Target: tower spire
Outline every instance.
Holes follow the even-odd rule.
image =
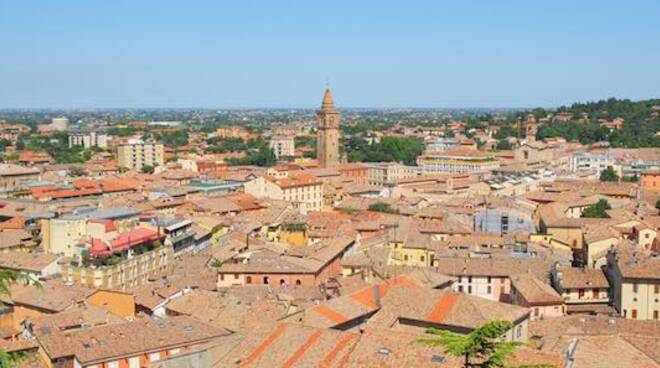
[[[332,94],[329,87],[327,85],[325,91],[324,96],[322,102],[321,110],[326,111],[334,111],[335,109]]]

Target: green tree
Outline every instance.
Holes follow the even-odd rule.
[[[618,182],[619,180],[619,176],[614,169],[610,166],[608,166],[605,170],[601,171],[600,176],[600,181],[607,182]]]
[[[498,150],[510,150],[512,149],[512,145],[506,140],[501,140],[497,143],[496,148]]]
[[[582,213],[581,217],[586,218],[609,218],[609,216],[605,211],[611,208],[607,200],[601,198],[597,203],[586,208]]]
[[[22,273],[9,270],[0,270],[0,295],[11,296],[11,286],[17,283],[29,284],[31,280],[27,274]],[[15,354],[17,353],[9,354],[0,348],[0,367],[14,367],[18,361],[23,358],[23,354]],[[40,284],[36,283],[35,286],[40,287]]]
[[[68,171],[68,175],[74,177],[82,176],[86,176],[87,174],[86,170],[83,167],[77,166],[73,167],[71,167]]]
[[[427,331],[436,336],[429,338],[424,338],[417,340],[421,344],[434,347],[442,347],[446,353],[456,357],[464,357],[464,368],[477,367],[489,368],[496,367],[505,367],[505,361],[515,350],[522,343],[513,341],[504,341],[502,338],[508,331],[514,327],[512,323],[507,321],[493,321],[483,325],[466,335],[459,334],[449,331],[431,328]],[[525,367],[543,367],[539,366],[525,365]]]
[[[156,169],[152,166],[148,165],[143,165],[141,169],[141,172],[147,174],[153,174],[155,170]]]
[[[655,204],[655,208],[659,210],[660,210],[660,199],[658,199]]]
[[[369,211],[379,212],[386,213],[390,213],[394,214],[400,212],[395,208],[391,207],[389,204],[381,202],[377,202],[370,205],[368,208]]]

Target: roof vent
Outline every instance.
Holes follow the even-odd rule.
[[[433,363],[437,363],[440,364],[444,362],[445,358],[442,356],[437,355],[433,355],[431,360]]]
[[[385,347],[383,347],[378,350],[378,354],[385,355],[389,355],[391,352],[391,350]]]

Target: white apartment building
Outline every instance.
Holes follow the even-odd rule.
[[[293,157],[295,153],[295,149],[294,136],[277,135],[279,136],[273,136],[269,144],[275,155],[279,160],[283,157]]]
[[[108,135],[105,133],[98,133],[94,131],[89,132],[77,132],[69,134],[69,147],[78,146],[82,146],[87,149],[93,147],[104,148],[108,148]]]
[[[614,158],[608,155],[604,154],[581,152],[571,155],[569,162],[569,167],[572,172],[587,171],[595,171],[599,173],[604,170],[609,166],[615,168],[616,162]]]

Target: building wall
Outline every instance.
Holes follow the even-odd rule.
[[[644,188],[656,190],[660,190],[660,171],[658,172],[648,172],[640,174],[640,187]]]
[[[621,299],[620,312],[622,316],[629,319],[650,320],[660,320],[660,279],[654,280],[630,280],[624,279],[620,285]]]
[[[269,145],[278,159],[285,157],[291,157],[295,155],[295,146],[293,137],[288,137],[284,138],[275,138],[271,139]]]
[[[484,298],[495,301],[508,301],[511,290],[511,283],[509,278],[504,276],[486,276],[454,275],[457,279],[453,287],[454,291],[460,292]]]
[[[45,243],[46,248],[50,253],[61,254],[68,257],[73,257],[76,253],[76,249],[75,245],[79,243],[86,235],[86,219],[74,219],[76,220],[60,219],[55,218],[45,221],[49,229],[48,243]]]
[[[168,271],[174,255],[172,246],[162,246],[153,251],[131,257],[114,266],[90,267],[75,266],[68,264],[62,265],[62,275],[63,279],[77,284],[93,288],[115,289],[124,290],[141,285],[147,282],[150,275],[157,275],[164,274]]]
[[[131,143],[122,145],[117,148],[118,159],[118,163],[120,167],[139,170],[144,166],[153,166],[151,167],[162,166],[164,163],[164,148],[162,144],[154,143]]]

